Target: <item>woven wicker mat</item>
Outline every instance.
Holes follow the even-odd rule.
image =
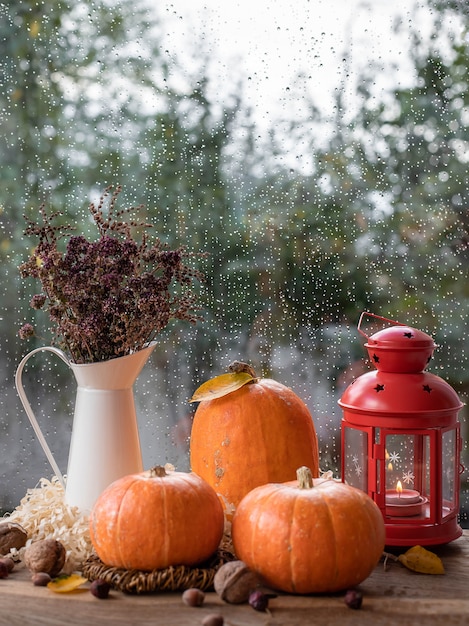
[[[185,566],[171,566],[165,569],[149,571],[133,570],[107,566],[95,555],[91,555],[83,564],[82,573],[90,581],[101,579],[107,581],[113,588],[127,593],[138,594],[162,591],[176,591],[196,587],[204,591],[212,589],[215,573],[223,564],[235,558],[229,551],[219,550],[210,560],[196,568]]]

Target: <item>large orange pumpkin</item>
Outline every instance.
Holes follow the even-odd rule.
[[[221,497],[228,518],[244,496],[255,487],[269,482],[283,482],[296,479],[296,468],[302,465],[310,467],[314,477],[319,476],[318,443],[312,416],[303,401],[289,388],[274,380],[257,378],[249,365],[237,363],[231,366],[233,379],[228,374],[217,377],[230,389],[231,379],[235,390],[214,399],[204,399],[199,403],[194,417],[190,441],[190,455],[191,469],[209,483]],[[210,397],[211,392],[218,390],[216,384],[208,384],[208,391],[201,394],[201,398]],[[244,376],[246,382],[236,389],[237,376]]]
[[[131,569],[147,570],[160,569],[173,565],[195,565],[210,557],[218,548],[224,529],[224,515],[219,499],[213,489],[196,474],[172,471],[159,467],[146,472],[129,475],[115,481],[98,497],[90,516],[90,535],[92,544],[98,556],[106,565]]]
[[[308,468],[299,468],[299,482],[263,485],[250,492],[237,507],[232,524],[232,538],[236,556],[264,579],[267,585],[285,592],[299,594],[335,592],[353,587],[368,577],[380,559],[385,543],[385,528],[381,510],[367,494],[355,488],[331,479],[319,479],[313,481]]]

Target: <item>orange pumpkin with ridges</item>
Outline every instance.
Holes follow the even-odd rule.
[[[319,479],[313,481],[308,468],[298,468],[298,481],[281,484],[269,484],[258,487],[245,496],[237,508],[232,521],[232,538],[236,556],[261,577],[268,586],[293,594],[330,593],[351,588],[365,580],[371,573],[381,557],[385,544],[385,527],[381,511],[375,503],[365,492],[335,480]]]
[[[228,518],[244,496],[255,487],[269,482],[283,482],[295,479],[297,468],[301,465],[309,466],[315,477],[319,476],[318,444],[316,432],[311,414],[304,402],[288,387],[271,379],[257,378],[251,368],[245,364],[237,363],[230,367],[235,374],[246,373],[248,382],[227,394],[200,402],[194,416],[190,442],[190,455],[191,469],[209,483],[220,496]]]
[[[207,559],[217,550],[223,534],[224,526],[223,510],[218,497],[212,488],[196,474],[172,471],[157,467],[149,471],[126,476],[113,482],[98,498],[90,514],[90,536],[92,544],[102,562],[110,566],[149,571],[175,565],[195,565]]]

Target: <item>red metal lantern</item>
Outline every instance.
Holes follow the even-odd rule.
[[[343,481],[368,493],[382,511],[386,529],[386,542],[388,546],[432,545],[450,542],[463,534],[458,522],[459,505],[461,437],[458,413],[463,406],[453,388],[440,377],[424,371],[437,346],[429,335],[403,324],[365,312],[361,314],[357,330],[367,339],[366,346],[370,360],[377,369],[361,375],[345,390],[339,402],[343,411],[341,446],[341,472]],[[365,315],[392,324],[369,337],[360,328]]]

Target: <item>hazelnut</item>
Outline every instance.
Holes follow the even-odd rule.
[[[14,569],[15,563],[13,559],[9,557],[1,557],[0,560],[0,564],[2,563],[7,567],[8,571],[9,572],[10,572]]]
[[[182,595],[182,599],[185,604],[189,606],[195,607],[199,607],[203,605],[205,599],[205,595],[203,591],[197,588],[189,588],[184,591]]]
[[[222,600],[228,603],[238,604],[247,602],[249,598],[250,593],[256,589],[261,583],[259,576],[254,572],[248,568],[244,562],[238,560],[223,564],[217,571],[214,577],[214,587],[216,592]]]
[[[276,596],[276,594],[270,593],[259,589],[250,593],[248,601],[249,605],[253,608],[258,611],[264,612],[268,609],[269,599]]]
[[[32,577],[32,581],[35,586],[47,586],[48,583],[52,580],[50,575],[48,573],[42,572],[35,572]]]
[[[25,564],[32,573],[44,572],[48,574],[53,578],[60,573],[65,563],[66,553],[64,546],[58,541],[54,539],[45,539],[34,542],[25,549],[23,560]]]
[[[27,532],[21,525],[11,522],[0,523],[0,555],[5,555],[9,553],[12,548],[19,549],[26,545],[27,537]]]
[[[203,620],[202,623],[203,626],[223,626],[224,622],[224,619],[222,615],[218,614],[207,615]]]
[[[106,599],[108,598],[111,587],[110,583],[102,579],[96,579],[91,583],[90,587],[90,591],[92,595],[99,599]]]
[[[347,591],[344,597],[344,601],[347,606],[352,609],[356,609],[357,610],[361,608],[363,599],[363,596],[361,592],[357,590],[352,589]]]

